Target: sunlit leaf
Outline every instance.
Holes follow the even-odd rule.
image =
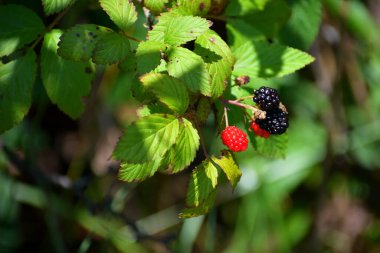
[[[30,108],[32,96],[32,89],[36,76],[36,71],[37,67],[36,60],[36,56],[33,50],[28,50],[25,55],[7,64],[0,64],[0,133],[4,132],[20,122],[24,117]]]
[[[103,9],[110,17],[113,22],[121,29],[125,31],[132,25],[136,22],[137,18],[137,13],[134,5],[131,1],[125,0],[100,0],[100,4]]]
[[[63,10],[74,3],[77,0],[42,0],[43,8],[44,6],[44,11],[46,15],[51,15],[59,12]]]
[[[241,177],[242,173],[239,168],[231,152],[226,150],[223,152],[223,156],[219,159],[213,159],[214,162],[219,165],[222,170],[226,175],[233,188],[235,188]]]
[[[200,92],[205,95],[210,96],[211,94],[211,90],[210,77],[207,71],[206,65],[201,57],[193,52],[185,48],[179,47],[175,47],[168,52],[168,64],[167,66],[169,74],[180,79],[184,81],[189,90],[195,92]]]
[[[185,86],[181,81],[177,79],[166,74],[152,73],[144,75],[141,79],[141,81],[146,88],[157,96],[161,102],[165,104],[167,107],[180,114],[182,114],[186,111],[189,104],[189,96]]]
[[[155,14],[161,13],[163,10],[164,12],[165,4],[169,2],[169,0],[144,0],[144,6],[148,8],[150,10]]]
[[[149,162],[137,164],[122,163],[120,168],[119,171],[119,178],[124,181],[130,182],[135,181],[141,181],[149,177],[153,176],[160,166],[161,160],[160,158]]]
[[[211,24],[208,20],[199,17],[187,16],[182,16],[177,14],[169,13],[163,13],[159,18],[158,22],[148,34],[149,40],[165,43],[174,46],[180,45],[195,39],[202,34],[207,31]]]
[[[171,115],[153,114],[140,119],[136,122],[125,129],[125,133],[121,137],[114,151],[113,156],[117,159],[129,163],[144,163],[153,161],[163,156],[166,152],[175,142],[178,136],[179,124],[178,119]]]
[[[173,173],[177,173],[189,166],[191,162],[195,159],[196,153],[199,147],[199,136],[197,130],[193,126],[191,122],[184,118],[182,118],[182,122],[180,122],[179,134],[176,142],[173,146],[169,151],[167,155],[168,165],[168,170]]]

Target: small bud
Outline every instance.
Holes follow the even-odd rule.
[[[250,77],[248,76],[240,76],[235,79],[235,84],[241,86],[246,84],[250,81]]]

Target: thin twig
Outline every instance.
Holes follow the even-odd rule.
[[[209,157],[209,155],[207,151],[203,136],[203,135],[199,126],[198,120],[195,117],[194,122],[200,138],[200,141],[204,155],[205,157]]]
[[[141,42],[142,40],[135,38],[125,33],[124,32],[124,36],[131,40],[138,42]]]
[[[39,36],[30,47],[30,49],[34,49],[40,42],[43,38],[46,33],[51,31],[58,23],[66,14],[70,8],[71,7],[69,7],[64,10],[65,11],[60,12],[52,22],[47,28],[45,33]]]

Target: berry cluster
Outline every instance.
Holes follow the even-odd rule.
[[[232,151],[237,152],[244,151],[247,149],[248,145],[248,140],[246,134],[240,129],[235,126],[229,126],[223,130],[221,135],[223,144],[227,146]]]
[[[263,86],[259,89],[254,91],[254,95],[255,95],[253,99],[254,102],[259,105],[260,109],[267,111],[273,110],[279,107],[280,99],[277,90],[267,87]]]
[[[256,122],[252,121],[250,125],[251,129],[253,130],[256,135],[264,138],[269,138],[270,136],[270,132],[268,132],[268,131],[261,128]]]
[[[288,119],[288,113],[280,105],[280,99],[278,93],[275,89],[263,86],[259,89],[254,91],[255,96],[253,99],[256,104],[258,104],[260,109],[265,111],[266,115],[264,119],[256,119],[255,121],[261,129],[268,131],[271,134],[275,134],[277,135],[285,133],[285,132],[289,126]],[[257,132],[253,129],[255,133]],[[260,134],[256,134],[260,136]]]
[[[256,123],[263,129],[268,131],[271,134],[275,134],[279,135],[285,133],[289,125],[288,120],[288,113],[279,108],[275,110],[267,112],[265,119],[256,119]]]

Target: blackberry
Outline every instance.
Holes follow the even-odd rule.
[[[255,121],[260,127],[262,129],[266,130],[271,134],[279,135],[284,133],[287,129],[289,127],[288,118],[288,113],[279,108],[276,109],[271,111],[267,111],[265,119],[256,119]]]
[[[259,90],[254,90],[254,95],[253,101],[257,104],[258,104],[261,110],[268,111],[277,109],[279,107],[280,99],[277,90],[269,87],[262,86]]]

